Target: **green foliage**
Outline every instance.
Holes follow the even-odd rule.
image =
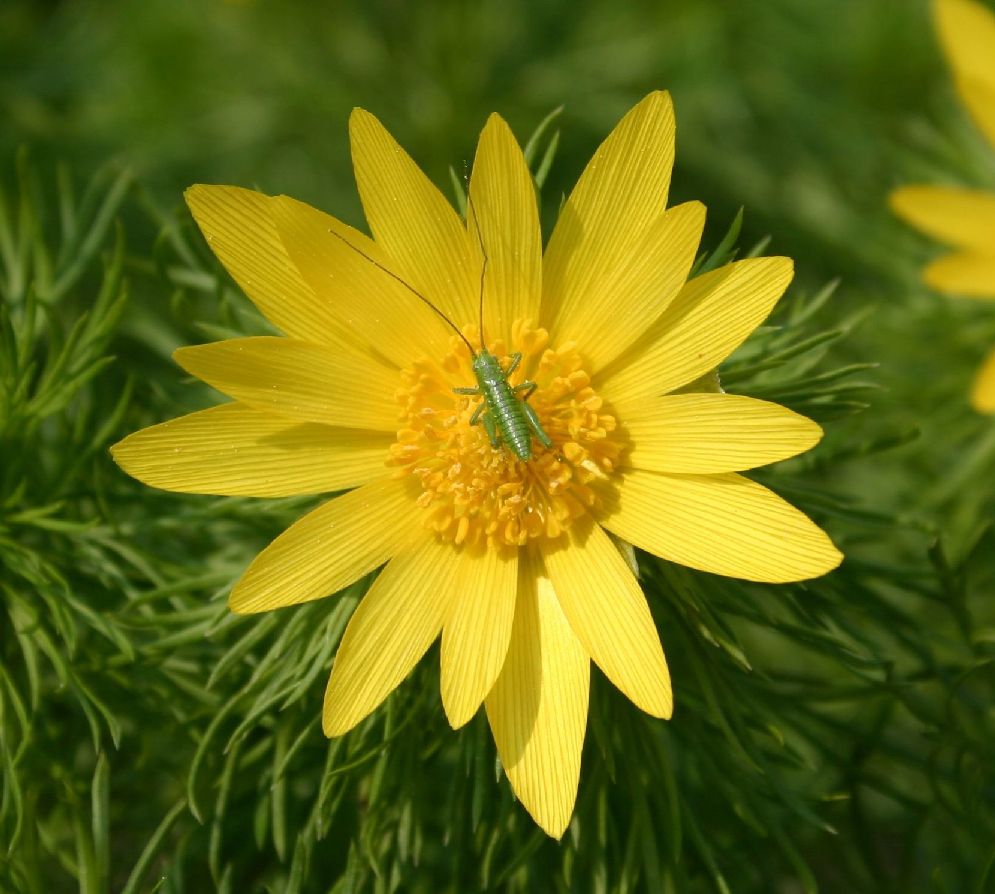
[[[992,185],[995,168],[956,108],[922,8],[902,3],[688,0],[623,4],[337,4],[320,14],[309,4],[222,3],[191,8],[158,0],[125,17],[125,5],[14,2],[0,6],[0,154],[29,138],[39,161],[0,165],[0,423],[0,890],[17,892],[388,891],[986,891],[992,883],[995,831],[994,737],[995,427],[969,412],[964,393],[975,362],[995,339],[995,315],[988,309],[941,299],[918,286],[917,269],[933,248],[889,219],[883,197],[899,181],[943,179]],[[311,502],[230,500],[161,494],[133,482],[112,466],[106,447],[126,433],[216,400],[167,361],[176,345],[268,330],[220,269],[178,204],[179,189],[196,180],[236,182],[297,195],[358,222],[344,133],[347,108],[358,103],[377,111],[441,184],[449,167],[459,203],[464,159],[487,112],[501,110],[521,134],[559,103],[530,147],[548,232],[561,196],[614,118],[649,88],[673,88],[680,123],[673,199],[702,198],[712,213],[699,273],[744,252],[792,254],[799,278],[776,313],[718,373],[725,390],[776,400],[821,421],[827,437],[815,452],[755,474],[823,524],[848,556],[841,570],[817,582],[771,587],[698,574],[639,553],[637,560],[673,671],[677,708],[671,723],[647,719],[596,674],[577,812],[562,844],[549,841],[512,800],[483,717],[452,733],[438,704],[438,653],[433,651],[382,708],[344,739],[326,741],[318,724],[323,686],[344,624],[369,581],[327,600],[246,619],[228,613],[225,593],[252,556]],[[70,179],[121,153],[138,173],[107,165],[79,191]]]
[[[105,354],[124,305],[122,236],[112,223],[131,179],[124,172],[95,181],[77,205],[66,171],[60,170],[56,219],[44,220],[39,182],[22,154],[18,164],[19,195],[0,195],[0,447],[4,460],[0,475],[0,589],[8,634],[4,636],[0,712],[4,796],[0,804],[0,838],[6,842],[6,856],[28,856],[12,864],[11,876],[19,890],[39,890],[32,866],[50,844],[91,888],[107,878],[107,761],[92,758],[120,741],[123,726],[99,669],[104,663],[131,663],[136,651],[129,635],[103,613],[116,599],[116,549],[106,517],[106,473],[101,451],[119,424],[130,394],[113,395],[97,378],[112,359]],[[75,744],[87,743],[93,775],[92,799],[81,785]],[[43,742],[51,736],[73,735],[75,743],[48,762]],[[79,715],[75,724],[53,725],[49,712],[68,703]],[[94,640],[103,643],[96,657],[87,653]],[[60,846],[76,838],[76,856]],[[83,817],[92,807],[93,835]],[[89,292],[88,309],[81,310],[82,297]]]

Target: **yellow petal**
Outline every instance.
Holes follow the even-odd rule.
[[[930,263],[923,272],[923,279],[931,287],[941,291],[966,297],[981,298],[995,298],[995,253],[983,254],[964,250],[946,255]]]
[[[458,554],[451,544],[440,542],[428,535],[422,542],[392,559],[377,579],[350,619],[337,653],[325,695],[322,719],[326,736],[337,736],[346,733],[373,711],[411,671],[437,637],[458,593],[454,575],[459,566]]]
[[[445,623],[441,651],[441,693],[444,708],[452,728],[458,728],[471,719],[492,687],[504,663],[510,638],[515,607],[518,573],[517,549],[505,552],[485,547],[482,551],[456,550],[457,560],[453,573],[453,584],[457,592],[450,616]]]
[[[355,109],[350,119],[352,154],[358,188],[368,223],[375,239],[391,261],[391,268],[407,282],[434,303],[460,327],[475,321],[479,281],[474,275],[470,245],[463,222],[442,195],[374,116],[362,109]]]
[[[253,337],[235,339],[178,349],[174,354],[175,361],[186,370],[236,400],[298,420],[381,431],[397,431],[399,409],[393,398],[400,381],[398,373],[366,356],[347,349],[278,337]]]
[[[995,146],[995,41],[995,15],[983,5],[973,0],[935,0],[933,10],[940,39],[962,96],[978,126]]]
[[[995,352],[991,352],[978,372],[973,384],[971,395],[972,404],[978,412],[990,414],[995,413]]]
[[[659,557],[700,570],[748,580],[777,583],[809,579],[826,573],[837,566],[843,557],[824,533],[805,515],[766,488],[736,474],[674,476],[632,469],[622,476],[616,502],[606,508],[601,524],[622,538]]]
[[[389,478],[370,483],[326,502],[297,521],[258,555],[235,586],[229,600],[230,609],[239,613],[254,613],[321,598],[336,592],[384,563],[423,531],[421,515],[408,481]]]
[[[579,525],[575,523],[561,543],[553,542],[543,549],[543,557],[559,603],[574,632],[589,655],[605,674],[635,705],[653,716],[667,718],[672,715],[673,703],[669,674],[658,634],[645,597],[634,576],[608,535],[596,524]]]
[[[896,214],[923,232],[945,243],[977,249],[988,249],[990,254],[995,254],[995,194],[961,188],[917,185],[900,188],[890,195],[890,204]]]
[[[212,250],[244,292],[272,323],[288,335],[328,344],[341,345],[338,320],[326,305],[318,300],[288,257],[270,216],[268,196],[250,190],[229,186],[194,185],[185,192],[188,206]]]
[[[523,551],[518,595],[511,642],[502,672],[485,702],[488,719],[506,775],[518,799],[541,828],[559,840],[569,823],[576,797],[587,718],[589,691],[589,659],[560,609],[551,584],[528,551]]]
[[[646,396],[664,394],[698,378],[719,365],[769,314],[793,277],[793,265],[789,258],[766,257],[741,260],[695,278],[688,282],[658,320],[635,346],[595,379],[595,385],[606,400],[621,404]]]
[[[585,368],[593,372],[603,368],[637,340],[662,313],[684,284],[695,258],[705,220],[705,207],[697,202],[690,202],[668,210],[651,225],[642,240],[633,244],[630,254],[613,267],[602,270],[601,278],[592,287],[590,299],[579,304],[570,316],[559,317],[552,325],[559,342],[576,341],[585,358]]]
[[[653,92],[628,112],[598,149],[559,214],[544,260],[542,320],[555,332],[587,302],[601,300],[595,289],[604,274],[624,265],[649,228],[665,210],[674,156],[675,120],[669,94]]]
[[[622,457],[625,465],[639,469],[677,473],[712,473],[744,470],[779,461],[810,449],[820,440],[823,431],[816,423],[780,405],[743,396],[719,393],[696,393],[647,398],[616,409],[633,447]]]
[[[508,125],[497,114],[492,114],[480,136],[474,161],[470,187],[471,202],[467,214],[469,237],[478,265],[482,242],[487,259],[484,282],[485,332],[488,338],[502,337],[508,344],[513,322],[518,319],[538,320],[541,285],[542,242],[533,181],[521,150]]]
[[[408,367],[413,359],[427,353],[431,356],[443,356],[448,350],[452,332],[433,311],[383,268],[389,268],[389,261],[379,246],[365,235],[316,209],[288,197],[273,198],[271,209],[274,222],[289,256],[318,299],[334,309],[352,340],[364,343],[399,367]]]
[[[309,423],[302,423],[235,403],[210,408],[156,425],[132,434],[111,448],[112,457],[125,472],[149,485],[172,491],[237,496],[279,497],[339,490],[363,484],[387,474],[385,463],[393,437],[387,434],[343,429]]]
[[[965,77],[955,79],[957,90],[976,125],[986,137],[991,146],[995,146],[995,87],[989,79],[977,79]]]

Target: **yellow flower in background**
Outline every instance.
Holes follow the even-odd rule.
[[[891,205],[896,214],[923,232],[957,249],[928,264],[923,273],[924,282],[940,291],[974,298],[995,299],[995,193],[956,187],[917,185],[898,189],[891,196]],[[957,89],[975,123],[995,148],[995,15],[975,0],[934,0],[933,11],[940,40],[952,70]],[[971,393],[972,404],[980,412],[995,413],[995,354],[994,350],[984,362],[974,382]]]
[[[260,612],[328,596],[384,564],[383,570],[357,608],[342,638],[325,696],[322,727],[329,737],[344,734],[377,708],[441,634],[441,700],[452,727],[463,726],[483,703],[506,774],[518,798],[546,833],[561,837],[573,811],[587,720],[590,660],[638,707],[656,717],[670,717],[673,697],[664,653],[645,596],[613,537],[692,568],[755,581],[782,582],[813,578],[834,568],[842,557],[825,534],[797,509],[739,473],[810,449],[822,434],[817,424],[773,403],[722,393],[675,393],[717,367],[766,318],[793,276],[789,258],[744,259],[688,281],[704,224],[704,208],[696,201],[665,210],[674,152],[674,117],[669,95],[654,92],[628,113],[598,150],[565,204],[544,255],[533,183],[520,147],[502,118],[491,116],[480,137],[469,187],[471,211],[466,224],[372,114],[356,109],[349,123],[354,167],[372,239],[303,203],[232,187],[195,186],[186,194],[190,208],[213,250],[248,296],[285,336],[235,339],[176,351],[177,363],[235,401],[142,430],[116,445],[113,456],[128,473],[153,486],[184,492],[267,497],[346,490],[297,521],[254,560],[229,597],[234,612]],[[468,346],[411,289],[435,303],[479,351],[481,287],[485,345],[509,367],[512,354],[523,356],[509,383],[536,382],[530,401],[553,447],[532,441],[533,456],[524,462],[472,420],[481,398],[452,390],[476,385]]]

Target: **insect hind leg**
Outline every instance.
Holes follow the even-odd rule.
[[[476,425],[480,421],[481,415],[484,411],[486,407],[486,403],[482,401],[471,416],[469,421],[469,425]]]
[[[543,428],[536,412],[534,408],[523,400],[521,405],[527,420],[536,438],[544,447],[548,449],[553,447],[553,443]]]
[[[490,441],[492,447],[496,449],[500,448],[500,441],[498,436],[497,427],[493,417],[490,412],[485,412],[482,417],[482,423]],[[479,409],[475,416],[480,414]],[[481,409],[485,406],[482,402]]]

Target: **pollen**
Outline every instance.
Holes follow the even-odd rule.
[[[401,373],[401,386],[397,393],[402,422],[388,460],[400,476],[416,476],[423,487],[417,503],[423,508],[426,526],[457,545],[522,545],[534,538],[558,538],[575,519],[597,511],[625,444],[614,418],[592,387],[578,350],[572,342],[550,347],[548,331],[517,320],[512,329],[511,345],[496,339],[487,346],[508,370],[513,353],[521,353],[523,359],[508,381],[513,386],[529,379],[538,385],[529,400],[553,446],[547,449],[534,439],[532,459],[520,461],[506,445],[492,446],[482,423],[470,423],[482,397],[455,394],[452,388],[476,386],[469,348],[454,336],[448,353],[439,359],[421,358]],[[463,330],[471,344],[480,344],[477,329],[469,326]]]

